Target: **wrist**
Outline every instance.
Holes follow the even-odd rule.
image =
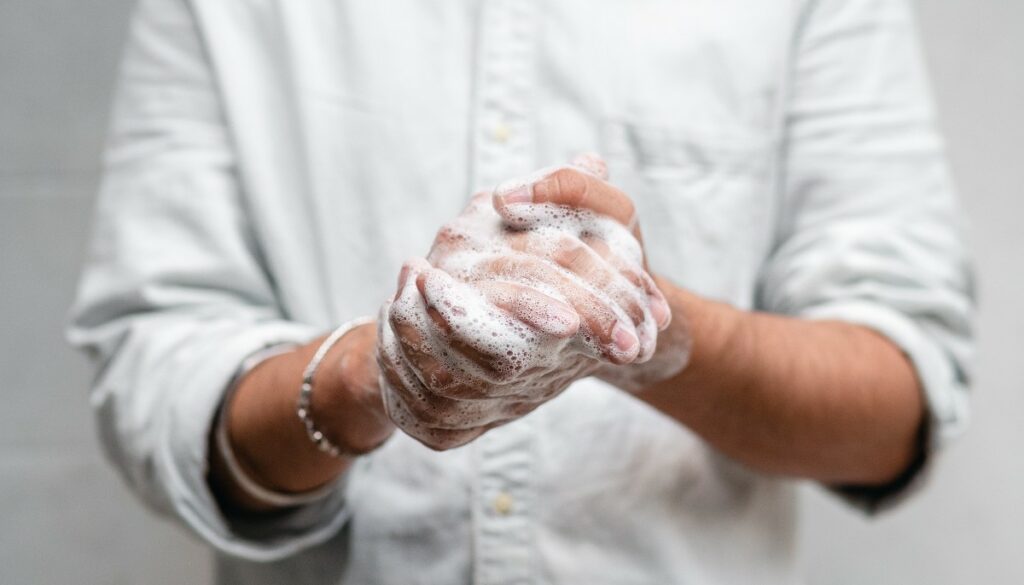
[[[243,470],[256,482],[271,490],[296,493],[309,491],[333,481],[347,466],[349,459],[333,457],[319,450],[296,413],[303,372],[324,340],[319,338],[286,354],[272,358],[255,368],[239,382],[237,392],[225,412],[230,446]],[[343,337],[325,357],[322,368],[315,377],[312,409],[317,427],[325,432],[331,441],[350,451],[365,451],[380,443],[390,434],[390,422],[383,413],[383,405],[375,406],[374,395],[379,399],[374,358],[375,331],[372,325],[355,328]]]
[[[671,320],[668,326],[659,332],[655,352],[648,361],[624,366],[603,364],[598,373],[598,377],[630,393],[639,394],[669,381],[677,384],[682,372],[693,368],[694,321],[703,319],[705,311],[700,306],[707,301],[674,285],[666,279],[651,275],[665,298],[671,312]]]
[[[690,341],[690,354],[686,368],[680,372],[678,377],[681,384],[696,383],[714,376],[736,362],[733,356],[745,346],[747,313],[726,303],[706,298],[672,285],[667,295],[674,317],[671,327],[685,327]]]
[[[715,388],[715,381],[727,373],[734,375],[734,364],[739,363],[736,353],[745,351],[747,323],[750,314],[722,302],[706,298],[674,285],[664,278],[655,277],[656,282],[668,301],[673,316],[671,324],[659,337],[659,346],[654,359],[663,351],[674,353],[684,352],[684,366],[677,369],[675,375],[665,376],[635,392],[639,398],[681,420],[685,417],[700,416],[701,409],[709,403],[701,397],[702,389]]]
[[[311,408],[317,425],[343,450],[351,452],[366,452],[381,444],[393,432],[394,427],[386,412],[379,385],[379,371],[376,359],[376,323],[372,323],[353,328],[327,354],[313,394]]]

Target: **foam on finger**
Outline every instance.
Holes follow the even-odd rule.
[[[426,443],[445,440],[427,435],[432,425],[460,429],[493,425],[558,394],[574,380],[594,372],[601,361],[622,364],[646,362],[654,354],[659,328],[668,323],[659,304],[657,320],[650,307],[663,299],[645,270],[643,247],[627,226],[591,211],[550,204],[503,204],[501,216],[487,194],[477,194],[462,215],[442,228],[427,259],[407,262],[396,297],[382,308],[380,352],[393,365],[389,380],[381,378],[386,403],[397,425]],[[444,368],[446,383],[460,391],[459,399],[476,400],[471,408],[452,408],[451,395],[435,404],[448,406],[441,412],[425,411],[418,421],[414,410],[430,409],[432,395],[441,396],[445,389],[417,374],[406,358],[391,323],[414,328],[417,353],[427,354]],[[567,238],[599,240],[608,251],[597,256],[593,271],[584,263],[580,275],[551,260]],[[621,326],[639,341],[625,349],[596,339],[593,331],[580,325],[583,313],[603,315],[601,324]],[[491,269],[495,261],[530,254],[531,261],[550,264],[543,271],[529,271],[527,264],[506,263],[512,269],[499,275]],[[565,167],[552,167],[499,187],[505,192],[526,188]],[[603,180],[608,170],[597,156],[576,159],[573,165]],[[546,281],[557,270],[572,286]],[[400,397],[403,392],[418,405],[413,409]],[[607,270],[597,265],[607,261]]]

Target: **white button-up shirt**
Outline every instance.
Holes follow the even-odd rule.
[[[401,433],[355,465],[332,498],[260,521],[224,516],[207,487],[205,473],[210,423],[227,385],[244,358],[266,345],[307,340],[342,321],[375,311],[393,287],[402,260],[426,252],[437,227],[460,211],[472,191],[591,150],[608,158],[611,178],[636,201],[653,270],[698,293],[746,308],[863,323],[894,340],[913,360],[927,396],[931,449],[965,426],[972,284],[956,226],[959,213],[943,161],[908,7],[903,0],[459,0],[426,2],[410,0],[144,0],[138,8],[124,62],[92,246],[74,313],[71,339],[95,355],[100,366],[92,397],[106,448],[135,490],[157,509],[177,518],[217,548],[222,583],[520,584],[541,583],[775,584],[796,582],[794,487],[784,479],[760,475],[722,456],[685,428],[626,394],[588,379],[525,418],[490,432],[464,448],[437,454]],[[856,500],[873,506],[880,497],[861,494]]]

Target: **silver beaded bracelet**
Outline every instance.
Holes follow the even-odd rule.
[[[310,409],[313,387],[313,379],[321,363],[328,352],[342,337],[355,328],[373,322],[374,317],[362,317],[348,322],[335,329],[322,343],[305,369],[297,405],[297,415],[305,427],[308,437],[317,447],[320,451],[335,457],[353,457],[366,454],[341,448],[328,439],[316,426],[312,418]]]
[[[326,498],[336,489],[336,482],[332,482],[314,490],[301,493],[286,493],[267,488],[250,477],[238,460],[231,446],[227,422],[227,413],[238,387],[238,382],[257,366],[273,357],[293,350],[298,345],[293,343],[285,343],[265,348],[249,356],[240,367],[226,393],[217,416],[217,426],[215,432],[215,444],[228,471],[236,486],[253,500],[272,507],[283,508],[307,505]]]

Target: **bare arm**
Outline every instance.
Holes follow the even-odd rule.
[[[286,493],[308,491],[332,481],[352,464],[350,458],[334,458],[320,452],[310,440],[295,411],[303,370],[323,340],[319,338],[291,352],[270,359],[257,367],[241,380],[233,401],[226,411],[229,436],[234,453],[245,471],[262,486]],[[373,324],[355,328],[343,337],[325,357],[323,366],[316,376],[312,407],[318,426],[329,433],[329,438],[337,444],[358,452],[370,449],[389,435],[393,428],[384,411],[377,385],[377,367],[375,361],[376,330]],[[262,510],[268,507],[251,499],[236,485],[211,440],[210,457],[210,482],[223,503],[249,510]]]
[[[865,327],[832,321],[817,322],[757,312],[746,312],[699,297],[660,279],[659,284],[677,315],[672,327],[689,326],[693,345],[690,364],[679,374],[638,393],[640,398],[687,426],[725,454],[763,472],[800,476],[834,484],[885,484],[905,470],[916,453],[916,438],[924,413],[921,390],[911,363],[892,342]]]
[[[837,321],[816,321],[745,311],[699,297],[663,279],[658,282],[675,318],[658,339],[658,352],[671,357],[686,351],[671,340],[684,337],[692,349],[687,368],[635,392],[638,397],[695,431],[721,452],[763,472],[800,476],[835,484],[884,485],[905,471],[915,455],[924,412],[921,385],[910,362],[895,344],[868,328]],[[315,349],[316,343],[275,359],[246,377],[228,414],[232,442],[255,476],[269,487],[287,491],[303,491],[326,483],[346,468],[347,462],[327,459],[312,448],[293,412],[302,369]],[[345,336],[324,363],[348,356],[348,364],[325,372],[313,406],[322,427],[333,431],[332,440],[355,450],[371,446],[391,432],[377,386],[373,349],[376,337],[368,326]],[[636,227],[634,207],[626,196],[595,176],[563,169],[536,182],[526,193],[494,195],[499,213],[512,203],[550,203],[589,208]],[[226,479],[222,467],[214,460],[213,483]]]
[[[911,364],[895,345],[867,328],[838,322],[817,322],[741,310],[699,297],[660,279],[659,283],[676,316],[670,328],[687,328],[694,347],[689,365],[679,374],[639,392],[638,397],[695,431],[724,454],[764,472],[806,477],[833,484],[883,484],[895,478],[910,463],[917,447],[915,440],[923,415],[921,392]],[[232,446],[246,470],[264,486],[287,492],[303,492],[332,481],[349,466],[352,460],[331,458],[319,452],[307,437],[294,411],[302,371],[321,339],[265,362],[244,378],[227,414]],[[320,425],[341,434],[332,439],[359,451],[374,445],[392,431],[376,387],[376,365],[373,357],[376,335],[373,326],[363,326],[346,335],[324,360],[329,366],[318,376],[314,407]],[[264,508],[241,493],[231,480],[216,449],[211,449],[211,481],[225,502],[255,511]]]
[[[658,336],[658,352],[650,363],[631,366],[641,378],[659,382],[637,388],[631,384],[620,384],[618,371],[601,376],[636,393],[638,397],[695,431],[721,452],[760,471],[799,476],[835,484],[885,484],[899,476],[917,453],[917,439],[924,413],[922,391],[912,364],[893,342],[865,327],[837,321],[816,321],[741,310],[697,296],[662,278],[656,280],[675,315],[669,327]],[[538,181],[521,200],[532,203],[552,203],[592,209],[635,227],[635,208],[627,196],[600,179],[570,171],[560,171]],[[670,377],[656,372],[664,361],[682,363],[688,345],[691,352],[687,367]],[[500,193],[494,200],[499,211],[512,202]]]

